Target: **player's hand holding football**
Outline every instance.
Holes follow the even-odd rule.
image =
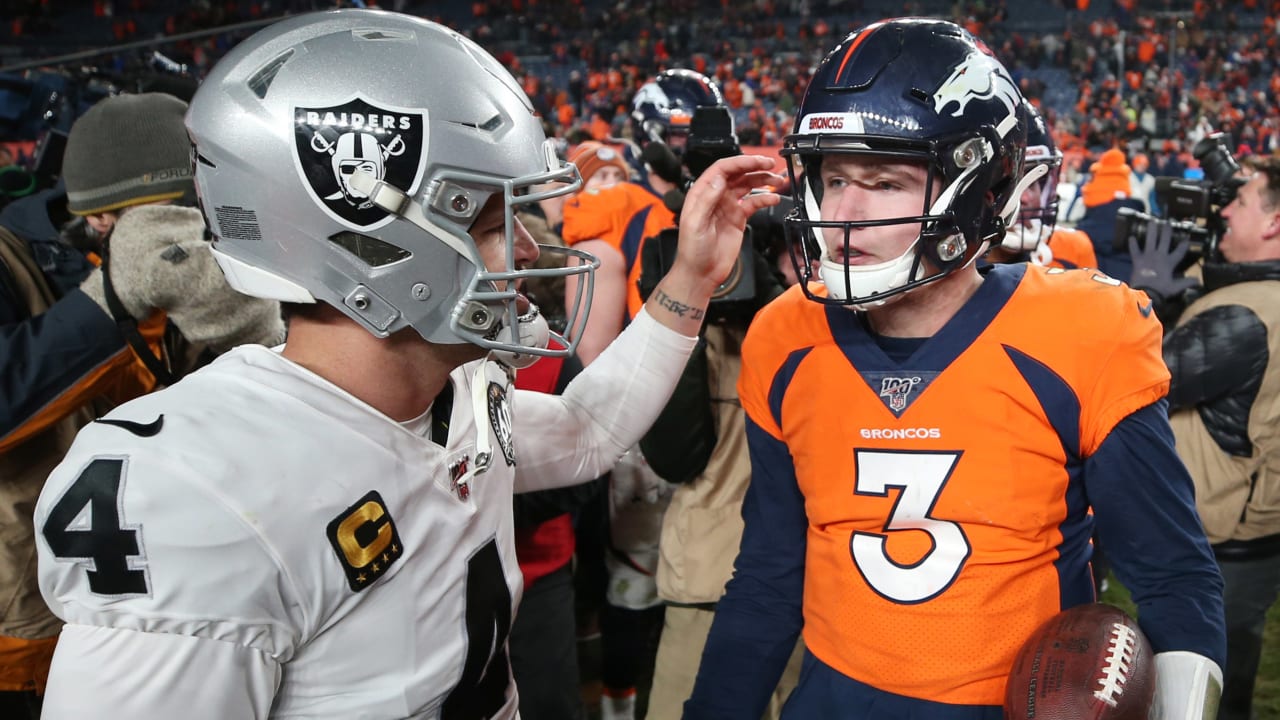
[[[277,302],[245,296],[231,289],[213,257],[204,235],[204,221],[199,211],[193,208],[165,205],[142,205],[122,213],[109,239],[109,267],[113,288],[126,312],[135,319],[144,320],[156,309],[164,310],[187,340],[221,350],[245,343],[275,344],[283,340],[284,330]],[[111,315],[104,292],[101,270],[95,270],[80,287]]]
[[[772,192],[751,192],[779,186],[786,180],[771,171],[773,160],[765,156],[743,155],[719,160],[704,172],[687,193],[680,218],[677,257],[671,269],[652,294],[647,305],[650,314],[673,329],[687,335],[697,335],[711,293],[729,274],[739,255],[748,218],[758,210],[779,203],[780,197]]]

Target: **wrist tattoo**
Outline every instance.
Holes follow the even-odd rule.
[[[659,288],[656,290],[658,304],[663,308],[683,318],[688,317],[694,320],[701,320],[704,316],[704,310],[703,308],[690,305],[680,302],[672,298]]]

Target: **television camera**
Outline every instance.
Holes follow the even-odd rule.
[[[1153,223],[1170,228],[1173,246],[1186,242],[1189,250],[1176,270],[1182,271],[1204,257],[1212,256],[1226,226],[1220,210],[1230,203],[1246,180],[1239,177],[1240,167],[1228,148],[1224,133],[1214,133],[1202,139],[1194,146],[1192,154],[1204,170],[1204,179],[1198,180],[1162,176],[1156,179],[1155,195],[1160,206],[1165,209],[1164,218],[1126,208],[1118,210],[1113,247],[1118,252],[1127,252],[1131,238],[1140,246],[1145,243],[1149,225]]]
[[[697,107],[690,122],[687,143],[679,159],[690,176],[682,189],[668,194],[664,201],[677,217],[677,224],[685,193],[702,173],[718,160],[739,155],[741,150],[729,108],[719,105]],[[757,298],[761,283],[774,283],[761,256],[757,253],[753,244],[752,225],[750,221],[745,229],[740,253],[728,277],[713,291],[707,313],[707,322],[721,322],[732,319],[749,320],[761,304]],[[662,230],[657,237],[646,239],[643,251],[640,291],[645,298],[674,263],[678,241],[678,226]]]

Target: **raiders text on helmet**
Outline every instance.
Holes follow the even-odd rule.
[[[429,341],[448,344],[470,343],[511,353],[567,355],[574,343],[548,350],[545,333],[523,329],[516,307],[516,280],[535,275],[586,274],[589,285],[595,259],[571,250],[583,263],[564,268],[524,269],[515,267],[515,206],[574,190],[581,185],[575,169],[557,159],[525,93],[501,65],[472,41],[440,25],[398,14],[364,10],[340,10],[293,17],[272,25],[239,44],[215,67],[192,100],[186,123],[195,146],[197,187],[205,217],[216,235],[215,254],[233,287],[248,294],[291,302],[324,302],[336,307],[380,338],[410,326]],[[488,270],[468,230],[482,208],[496,195],[505,205],[506,268]],[[570,321],[570,329],[584,322],[588,291]]]
[[[1007,71],[976,38],[957,25],[940,20],[909,18],[877,22],[849,35],[819,64],[799,108],[794,132],[785,138],[782,154],[789,162],[797,210],[786,222],[790,248],[807,295],[817,301],[865,309],[936,280],[974,261],[989,243],[999,243],[1016,206],[1016,184],[1021,175],[1025,127],[1023,99]],[[928,168],[927,198],[918,217],[852,222],[828,221],[820,216],[822,160],[834,154],[863,155],[891,161],[922,163]],[[910,224],[922,226],[916,243],[901,258],[874,265],[853,266],[830,258],[821,229],[840,228],[846,236],[858,227]],[[825,297],[809,291],[813,239],[818,250]]]

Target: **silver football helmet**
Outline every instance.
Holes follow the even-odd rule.
[[[365,10],[339,10],[286,18],[243,41],[215,66],[191,102],[186,123],[194,145],[197,190],[206,219],[215,234],[214,253],[232,286],[246,294],[289,302],[332,304],[379,338],[411,326],[428,341],[447,344],[470,343],[509,354],[565,356],[576,343],[562,337],[548,345],[546,331],[521,326],[537,320],[537,313],[517,311],[517,282],[531,276],[585,275],[565,334],[573,337],[585,322],[597,260],[582,251],[543,247],[578,259],[564,268],[517,268],[515,258],[516,206],[577,190],[582,182],[575,167],[558,159],[524,91],[495,59],[471,40],[439,24],[395,13]],[[483,206],[496,194],[505,204],[506,266],[488,269],[468,231]]]

